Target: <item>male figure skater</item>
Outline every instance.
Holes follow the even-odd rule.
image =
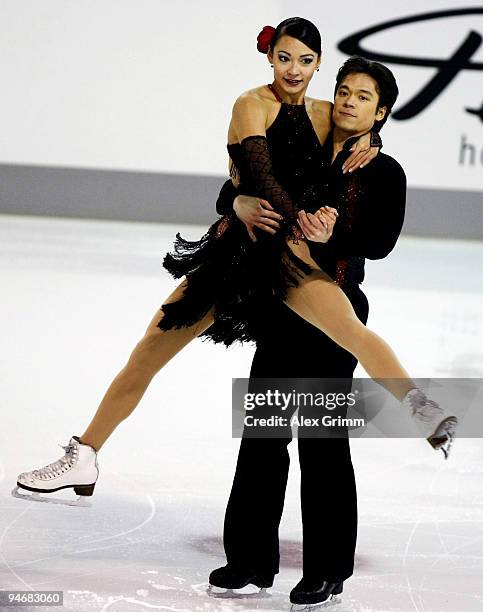
[[[312,257],[339,285],[350,300],[359,319],[365,324],[368,316],[368,301],[358,285],[364,280],[364,258],[379,259],[388,255],[398,239],[404,219],[406,195],[406,176],[399,163],[391,157],[381,153],[369,164],[353,173],[342,173],[342,167],[356,138],[374,128],[377,132],[386,121],[397,98],[398,90],[393,74],[384,65],[353,56],[343,64],[337,75],[332,119],[334,127],[323,146],[324,204],[337,208],[339,218],[302,214],[300,224],[307,238],[333,230],[328,242],[309,241]],[[301,499],[303,530],[303,579],[291,590],[290,599],[293,604],[319,604],[342,592],[342,582],[352,575],[357,532],[357,502],[355,481],[348,438],[318,438],[298,437],[298,448],[301,473]],[[289,466],[288,439],[242,438],[231,492],[226,511],[224,527],[224,543],[227,565],[210,573],[210,585],[228,589],[241,588],[251,583],[261,588],[269,588],[279,568],[279,549],[278,530],[282,512]],[[259,339],[250,372],[250,378],[352,378],[357,362],[355,358],[280,302],[273,302],[264,322],[264,331]],[[266,201],[238,194],[231,181],[226,181],[217,203],[217,213],[225,214],[233,210],[245,224],[253,240],[258,231],[275,233],[280,217]],[[381,108],[386,109],[383,119],[376,122],[376,113]]]

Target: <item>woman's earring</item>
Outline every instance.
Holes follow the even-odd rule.
[[[273,64],[270,64],[270,67],[273,68]]]
[[[317,68],[317,73],[319,70],[319,68]]]

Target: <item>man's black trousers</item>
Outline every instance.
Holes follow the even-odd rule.
[[[303,576],[310,580],[342,581],[352,575],[357,533],[357,494],[348,438],[306,438],[298,437],[298,448],[301,477],[301,503],[303,530]],[[278,531],[283,508],[289,465],[288,445],[291,438],[242,438],[232,488],[225,515],[224,530],[224,545],[228,564],[243,570],[278,573],[280,556]],[[352,378],[357,361],[352,355],[337,345],[324,334],[303,320],[282,303],[273,303],[267,313],[266,333],[258,340],[250,374],[254,378]],[[368,316],[368,303],[366,297],[358,287],[344,288],[359,319],[365,324]]]

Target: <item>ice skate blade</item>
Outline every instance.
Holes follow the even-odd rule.
[[[64,500],[56,498],[48,497],[42,497],[39,492],[25,493],[26,494],[20,493],[19,486],[16,486],[11,493],[13,497],[30,501],[49,503],[71,506],[84,507],[91,507],[92,504],[88,502],[81,496],[74,500]]]
[[[323,602],[312,604],[291,604],[291,612],[316,612],[319,610],[324,610],[331,607],[342,603],[342,599],[340,595],[334,595],[330,594],[329,599]]]
[[[455,433],[458,423],[458,419],[452,416],[444,419],[441,422],[432,434],[426,438],[430,445],[436,450],[442,450],[445,460],[448,459],[455,437]]]
[[[207,594],[211,597],[215,598],[238,599],[242,598],[259,599],[270,597],[271,593],[267,592],[267,588],[260,588],[251,584],[239,589],[225,589],[221,587],[217,587],[212,585],[208,585],[207,590]]]

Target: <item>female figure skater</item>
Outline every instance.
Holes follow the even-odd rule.
[[[447,455],[457,422],[455,417],[443,418],[443,410],[418,389],[385,341],[364,326],[356,316],[349,300],[338,286],[311,258],[309,243],[301,229],[316,211],[318,218],[330,225],[332,210],[322,209],[318,190],[324,171],[321,165],[321,145],[330,130],[330,107],[327,103],[304,98],[307,87],[321,60],[320,34],[312,23],[301,18],[284,20],[272,33],[268,54],[274,73],[274,82],[243,93],[235,103],[228,135],[228,149],[234,174],[239,175],[243,193],[264,198],[272,204],[281,218],[281,228],[274,236],[261,232],[255,244],[249,237],[242,222],[234,215],[226,215],[214,223],[200,241],[188,242],[177,235],[174,254],[166,255],[164,265],[176,278],[186,276],[153,317],[142,339],[137,343],[127,363],[111,384],[84,435],[71,438],[61,459],[40,469],[20,474],[13,495],[27,499],[81,505],[81,497],[92,496],[98,475],[97,453],[118,424],[133,411],[153,378],[165,364],[195,337],[202,336],[227,344],[255,339],[264,317],[263,306],[265,296],[281,298],[294,311],[356,357],[369,375],[376,379],[409,409],[434,448],[441,448]],[[79,498],[74,502],[39,496],[72,487]],[[390,109],[374,104],[372,120],[382,120]],[[21,494],[19,488],[34,494]]]

